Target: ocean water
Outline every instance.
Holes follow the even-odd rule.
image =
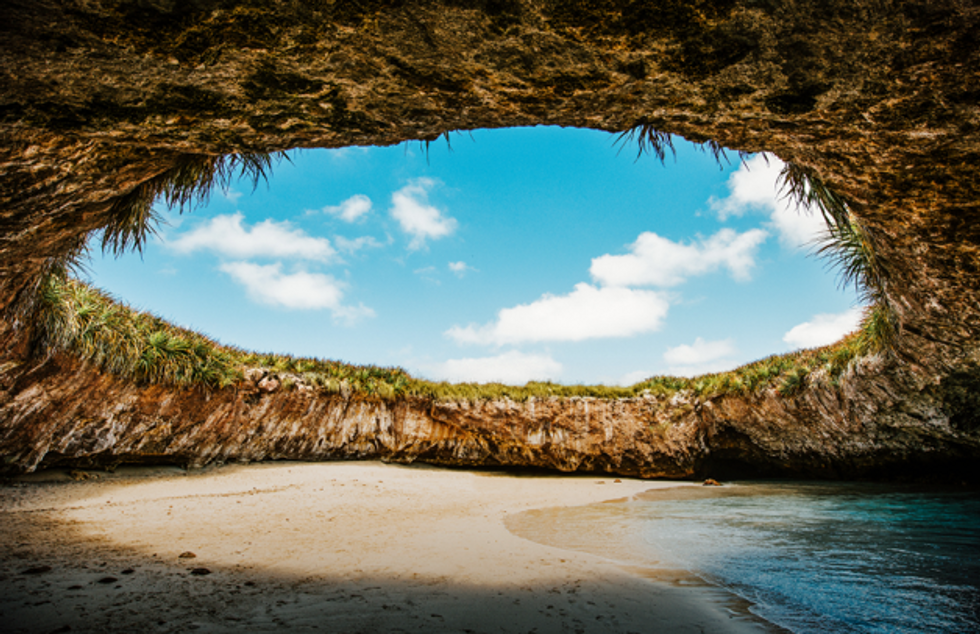
[[[514,533],[555,546],[592,552],[626,564],[653,569],[686,570],[751,602],[751,611],[769,621],[798,634],[851,633],[980,633],[980,491],[856,484],[758,483],[654,490],[629,499],[588,506],[533,511],[512,519],[508,525]]]

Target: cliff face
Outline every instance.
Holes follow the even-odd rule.
[[[136,385],[86,367],[68,355],[56,355],[44,361],[0,366],[0,450],[6,471],[16,472],[57,465],[110,467],[122,463],[175,463],[190,466],[275,459],[311,460],[364,459],[466,466],[517,466],[606,472],[645,477],[745,476],[854,477],[949,475],[968,478],[979,449],[975,430],[955,425],[934,394],[895,393],[893,379],[880,373],[881,359],[865,358],[849,370],[843,390],[818,375],[811,376],[808,387],[795,397],[781,396],[775,388],[752,396],[697,397],[690,393],[622,399],[540,398],[517,402],[508,399],[440,402],[414,397],[386,400],[320,392],[303,385],[287,391],[275,377],[257,373],[234,387],[217,390]]]
[[[975,177],[980,161],[980,8],[958,0],[779,3],[762,0],[572,1],[543,0],[312,2],[193,0],[10,0],[0,21],[0,363],[0,449],[12,467],[31,468],[46,456],[171,457],[190,463],[264,457],[322,458],[359,455],[465,464],[530,464],[658,475],[685,475],[724,461],[792,472],[856,473],[943,455],[975,461],[980,454],[977,333],[980,329],[980,187]],[[885,270],[885,293],[898,315],[901,337],[896,355],[868,360],[834,389],[814,379],[792,400],[770,395],[703,402],[491,402],[480,405],[353,401],[311,394],[275,393],[251,402],[245,388],[206,392],[127,384],[66,358],[45,361],[32,355],[30,298],[49,260],[108,222],[112,202],[174,165],[180,155],[395,143],[409,139],[433,139],[448,130],[537,124],[621,130],[640,124],[741,150],[770,152],[811,170],[847,199],[869,233]]]

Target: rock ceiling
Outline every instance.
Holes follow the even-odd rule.
[[[270,0],[6,0],[0,24],[0,336],[8,361],[30,368],[30,299],[47,264],[107,222],[113,202],[187,155],[432,140],[450,130],[545,124],[619,131],[642,125],[740,151],[768,151],[809,170],[845,197],[873,241],[885,271],[884,290],[899,319],[900,341],[894,355],[876,361],[843,397],[849,420],[878,425],[874,443],[899,428],[944,440],[935,446],[977,456],[977,334],[980,329],[980,184],[980,7],[965,0],[782,2],[770,0],[396,0],[285,2]],[[0,425],[8,425],[7,438],[26,421],[29,386],[43,377],[6,369]],[[832,426],[837,415],[807,413],[789,417]],[[726,425],[744,415],[733,410],[715,422]],[[81,371],[70,364],[48,373]],[[730,423],[745,437],[748,423]],[[769,461],[781,450],[766,444]],[[726,446],[763,446],[732,440]]]

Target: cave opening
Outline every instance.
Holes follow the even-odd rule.
[[[866,473],[883,464],[913,465],[911,456],[977,456],[971,387],[976,370],[977,293],[976,76],[976,10],[955,3],[932,7],[863,4],[854,11],[737,1],[703,11],[679,9],[660,21],[609,4],[611,19],[596,20],[601,5],[569,12],[554,2],[480,5],[383,3],[352,12],[341,2],[311,12],[304,4],[262,3],[230,10],[205,2],[192,15],[160,9],[146,28],[133,29],[146,15],[119,13],[120,2],[45,4],[14,2],[5,23],[4,175],[0,270],[0,388],[5,469],[32,470],[47,454],[111,464],[122,456],[206,464],[213,461],[367,456],[457,464],[509,464],[673,477],[690,476],[731,438],[747,438],[752,448],[734,452],[791,474],[799,464],[829,464],[840,473]],[[843,269],[878,309],[867,322],[879,335],[821,352],[765,361],[719,380],[652,380],[618,391],[555,386],[493,391],[423,385],[390,369],[288,360],[220,348],[152,317],[132,319],[96,293],[48,283],[61,258],[85,235],[112,222],[117,205],[185,159],[302,147],[339,147],[437,139],[446,131],[540,124],[620,131],[646,126],[654,142],[662,132],[749,151],[769,150],[789,161],[804,185],[809,174],[840,195],[835,218],[852,258]],[[173,280],[215,277],[227,286],[191,300],[191,306],[231,307],[213,321],[221,326],[257,314],[262,322],[240,341],[170,303],[157,310],[139,295],[167,296],[166,276],[148,277],[115,294],[233,344],[260,350],[288,349],[256,337],[304,333],[303,354],[382,364],[412,365],[383,354],[360,358],[343,350],[347,343],[369,353],[337,319],[371,311],[394,319],[368,343],[406,339],[398,328],[414,323],[401,293],[418,300],[425,323],[443,319],[427,349],[435,362],[508,354],[503,311],[569,299],[580,285],[625,296],[659,297],[668,307],[662,331],[710,314],[734,324],[739,310],[775,340],[747,360],[782,348],[788,330],[831,308],[823,306],[777,328],[765,323],[780,309],[802,305],[772,291],[753,299],[750,289],[766,273],[790,270],[780,259],[753,260],[751,283],[734,280],[730,261],[671,288],[593,274],[593,262],[635,262],[647,231],[691,254],[689,267],[706,266],[704,245],[723,225],[669,234],[653,193],[631,206],[631,217],[658,221],[641,227],[610,219],[612,197],[591,205],[586,225],[568,204],[549,217],[540,210],[481,214],[505,226],[495,243],[547,259],[547,268],[513,264],[503,289],[534,283],[536,270],[565,272],[569,278],[528,288],[518,297],[482,293],[448,302],[429,301],[455,284],[470,289],[494,270],[460,249],[473,244],[461,205],[471,191],[449,178],[401,193],[456,220],[452,234],[414,248],[391,213],[395,193],[428,174],[420,170],[369,196],[363,188],[312,202],[321,220],[360,193],[393,228],[388,271],[367,275],[382,260],[347,257],[351,277],[338,262],[237,259],[181,260]],[[273,280],[302,271],[347,283],[324,309],[300,311],[315,328],[298,328],[285,308],[264,309],[232,275],[260,272]],[[599,349],[615,368],[589,363],[602,380],[661,368],[626,364],[627,353],[662,363],[666,349],[726,339],[702,329],[677,342],[646,347],[628,336],[544,343],[525,354],[549,353],[575,381],[561,346]],[[779,248],[771,214],[759,211],[725,219],[733,232],[768,231],[758,248]],[[290,218],[312,245],[388,235],[313,230]],[[694,286],[714,280],[739,302],[720,307],[701,302]],[[571,226],[608,241],[579,254],[560,232]],[[213,220],[198,212],[167,236],[175,241]],[[451,330],[477,342],[436,356]],[[394,289],[367,296],[364,279],[393,279]],[[515,169],[536,147],[513,148],[502,163]],[[271,215],[243,215],[235,229],[254,231]],[[796,275],[781,290],[813,291],[818,284]],[[337,336],[323,353],[309,347],[312,334]],[[443,283],[426,286],[420,271],[432,265]],[[455,164],[462,162],[467,142],[452,135]],[[513,223],[527,216],[543,226],[521,232]],[[719,217],[702,196],[700,222]],[[520,240],[547,235],[556,251]],[[830,289],[834,279],[810,259]],[[144,271],[156,266],[151,243]],[[41,303],[71,310],[37,312]],[[624,150],[620,170],[634,169]],[[429,160],[441,165],[436,142]],[[601,152],[615,155],[605,135]],[[674,177],[674,191],[691,190]],[[637,191],[620,183],[612,192]]]
[[[819,212],[798,209],[777,180],[783,164],[771,154],[718,157],[677,136],[663,158],[641,149],[634,140],[586,129],[538,127],[472,131],[427,143],[290,152],[257,184],[245,174],[182,213],[159,200],[154,206],[164,221],[141,253],[100,253],[97,238],[91,241],[92,258],[83,277],[127,303],[228,344],[250,350],[405,368],[414,377],[445,381],[632,385],[656,375],[694,376],[731,369],[770,355],[830,344],[857,327],[862,312],[852,288],[839,286],[832,270],[813,253],[826,226]]]

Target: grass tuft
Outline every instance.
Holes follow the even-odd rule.
[[[645,153],[656,156],[661,163],[665,162],[667,151],[671,152],[676,160],[676,149],[673,143],[673,136],[669,133],[658,130],[651,122],[640,120],[630,128],[620,133],[614,141],[614,145],[621,144],[623,148],[628,144],[635,142],[637,146],[637,160]],[[710,154],[721,168],[731,163],[728,153],[728,149],[716,141],[709,139],[705,141],[693,141],[700,151]],[[750,154],[738,149],[737,154],[739,161],[744,162]]]
[[[35,343],[42,349],[49,352],[63,350],[72,352],[104,370],[139,382],[184,385],[201,384],[213,387],[230,385],[242,377],[232,353],[201,334],[174,326],[150,314],[137,311],[78,281],[51,275],[42,288],[42,318]]]
[[[862,303],[868,306],[861,326],[860,354],[886,353],[894,349],[898,336],[898,322],[894,311],[891,307],[885,290],[889,272],[884,262],[878,257],[874,238],[853,214],[845,199],[834,192],[810,169],[787,164],[780,176],[782,195],[792,198],[798,207],[817,208],[822,215],[827,228],[818,241],[816,254],[829,262],[830,267],[837,270],[839,284],[842,288],[850,286],[855,288]]]
[[[676,160],[676,150],[670,133],[660,131],[651,123],[641,120],[632,127],[620,133],[613,144],[620,144],[624,147],[635,140],[638,149],[637,160],[645,153],[655,155],[663,164],[666,157],[666,151],[670,151]]]
[[[227,155],[188,154],[179,157],[172,167],[140,184],[114,202],[109,212],[109,221],[102,229],[102,251],[112,253],[117,257],[130,250],[142,251],[148,239],[154,235],[161,219],[153,204],[161,198],[169,207],[177,207],[182,211],[187,207],[206,202],[215,187],[227,187],[235,177],[250,177],[255,188],[261,180],[267,180],[274,158],[288,158],[285,153],[236,153]]]

